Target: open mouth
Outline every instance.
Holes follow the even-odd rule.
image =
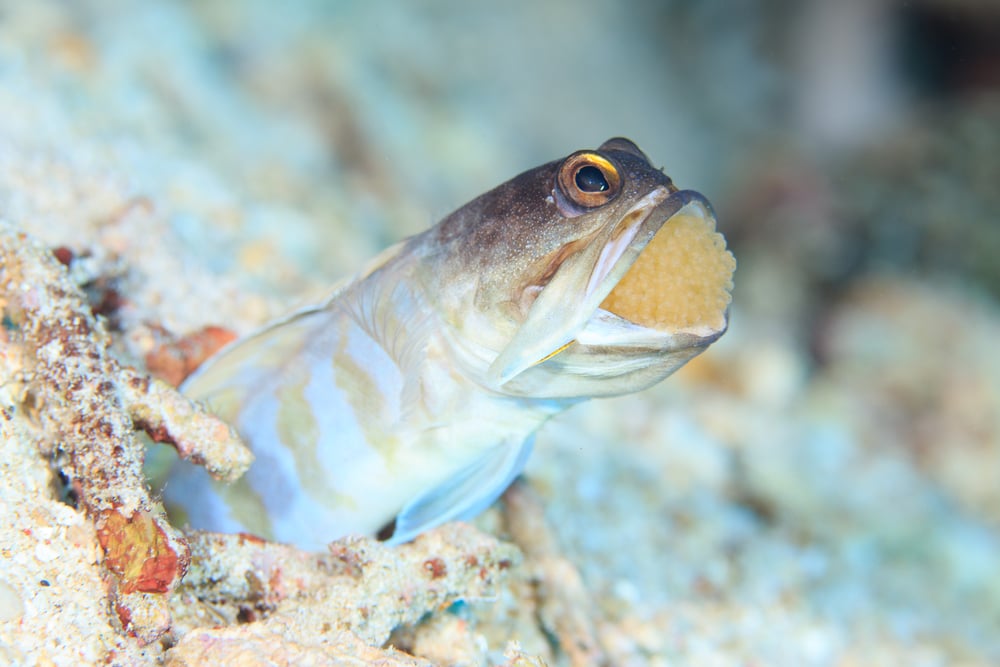
[[[715,231],[714,218],[681,211],[665,222],[641,252],[626,273],[600,304],[600,308],[637,325],[661,331],[684,331],[722,328],[725,324],[726,310],[731,300],[732,279],[736,261],[727,249],[724,237]]]
[[[523,371],[555,357],[577,342],[581,345],[648,348],[669,345],[675,340],[688,345],[692,339],[713,339],[725,330],[735,260],[726,248],[723,236],[715,231],[715,218],[707,201],[698,193],[654,191],[625,215],[600,243],[592,243],[562,262],[547,285],[537,293],[524,322],[490,366],[489,373],[497,386],[502,386]]]

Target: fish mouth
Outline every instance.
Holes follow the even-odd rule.
[[[620,279],[616,281],[601,303],[595,317],[602,319],[605,312],[638,327],[653,331],[707,337],[724,332],[730,302],[735,259],[727,249],[724,237],[716,231],[715,217],[708,202],[696,193],[688,193],[677,212],[669,216],[631,260],[619,259],[627,269]]]
[[[532,304],[526,320],[489,368],[492,379],[499,387],[526,370],[556,356],[574,344],[621,348],[669,349],[672,343],[683,345],[706,345],[725,332],[735,261],[716,229],[716,218],[708,201],[697,192],[656,189],[627,211],[616,224],[610,226],[581,251],[566,259]]]

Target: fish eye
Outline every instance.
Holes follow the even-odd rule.
[[[576,173],[575,182],[577,187],[584,192],[602,192],[608,190],[610,187],[605,177],[598,168],[591,165],[581,167]]]
[[[607,159],[593,152],[582,151],[572,155],[566,159],[560,169],[557,180],[560,193],[574,206],[588,209],[606,204],[617,196],[621,187],[621,179],[617,168]]]

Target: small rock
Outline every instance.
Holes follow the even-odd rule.
[[[35,557],[39,562],[46,563],[50,562],[58,558],[58,552],[49,545],[43,542],[36,545],[34,552]]]
[[[17,589],[4,580],[0,580],[0,622],[15,620],[22,616],[25,610],[23,601]]]

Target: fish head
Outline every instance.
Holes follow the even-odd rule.
[[[445,336],[462,372],[487,388],[507,395],[543,398],[573,398],[614,395],[636,391],[661,380],[716,340],[726,329],[735,261],[715,227],[716,219],[708,200],[694,191],[680,190],[629,140],[616,137],[594,150],[584,150],[525,172],[465,205],[425,234],[424,284],[445,325]]]

